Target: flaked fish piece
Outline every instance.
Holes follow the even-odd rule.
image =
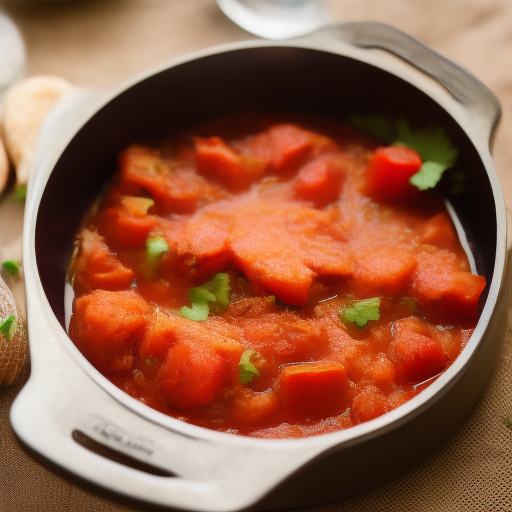
[[[25,368],[28,362],[28,343],[25,320],[19,317],[13,295],[2,278],[0,276],[0,325],[4,325],[4,329],[0,329],[0,386],[6,386],[12,384]]]

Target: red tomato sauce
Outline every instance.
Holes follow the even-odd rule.
[[[478,302],[486,280],[472,272],[442,197],[436,191],[418,192],[407,181],[419,167],[418,156],[386,148],[344,124],[318,119],[276,119],[258,114],[235,115],[152,145],[133,144],[119,155],[117,172],[105,193],[86,218],[76,243],[77,249],[69,271],[75,294],[69,336],[92,365],[126,393],[163,413],[203,427],[250,436],[279,438],[309,436],[345,429],[377,417],[404,404],[435,380],[455,359],[471,335],[478,317]],[[228,302],[219,305],[208,291],[196,311],[206,308],[207,317],[199,321],[184,317],[182,307],[193,309],[191,291],[220,275],[229,285]],[[377,300],[377,311],[358,323],[358,306],[363,299]]]

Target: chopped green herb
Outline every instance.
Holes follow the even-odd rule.
[[[12,339],[18,327],[16,319],[14,315],[12,315],[6,318],[0,319],[0,332],[4,338],[4,339],[8,340]]]
[[[201,286],[192,288],[187,292],[192,305],[191,307],[184,306],[179,310],[179,314],[186,318],[196,321],[204,321],[208,316],[210,311],[210,307],[228,307],[230,299],[229,295],[231,288],[229,284],[229,276],[224,273],[218,273],[208,282]]]
[[[396,126],[391,120],[384,116],[378,115],[368,115],[352,114],[347,118],[350,124],[369,135],[389,143],[393,142],[396,138]]]
[[[160,258],[163,254],[169,250],[167,243],[163,237],[159,236],[155,236],[153,237],[149,237],[146,241],[146,258],[145,262],[141,265],[140,269],[143,274],[149,279],[152,277],[158,265]]]
[[[508,417],[504,417],[503,419],[503,423],[504,421],[505,426],[511,429],[512,429],[512,416]]]
[[[11,260],[7,260],[2,263],[2,267],[13,277],[17,275],[19,271],[20,263],[17,261]]]
[[[20,184],[15,188],[14,193],[14,198],[19,201],[24,202],[26,198],[27,192],[27,186],[22,184]]]
[[[152,260],[157,258],[169,250],[166,240],[160,236],[155,236],[147,238],[146,244],[147,254],[148,258]]]
[[[251,381],[255,376],[259,376],[259,372],[257,368],[250,361],[251,357],[258,354],[253,350],[248,349],[244,352],[241,357],[239,364],[240,375],[239,378],[241,383],[245,384]]]
[[[438,126],[430,129],[413,130],[405,119],[401,118],[395,124],[382,116],[371,116],[351,115],[349,120],[354,126],[371,135],[379,138],[389,144],[403,144],[416,151],[421,157],[423,164],[416,174],[411,177],[410,183],[422,191],[435,187],[446,170],[454,166],[458,157],[458,150],[452,144],[442,127]]]
[[[380,298],[378,297],[357,301],[353,301],[344,308],[340,309],[339,314],[340,320],[348,322],[355,323],[361,328],[365,326],[369,320],[378,320],[380,317],[379,307],[380,309]]]
[[[196,303],[192,303],[191,307],[184,306],[179,310],[179,314],[184,317],[190,320],[197,321],[203,321],[207,319],[209,314],[209,307],[206,302],[200,304]]]

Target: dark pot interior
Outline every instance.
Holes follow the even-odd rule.
[[[152,75],[120,93],[90,119],[68,145],[55,166],[42,197],[36,224],[36,257],[39,274],[49,302],[58,320],[64,325],[64,286],[66,271],[73,249],[73,240],[84,214],[116,169],[116,156],[121,149],[132,142],[151,140],[230,112],[242,110],[287,110],[324,115],[341,120],[349,113],[388,113],[395,118],[402,115],[421,126],[434,123],[443,125],[460,152],[458,167],[467,174],[467,187],[461,195],[450,198],[464,227],[479,269],[491,282],[496,248],[496,215],[492,192],[487,173],[477,152],[461,127],[432,99],[409,83],[383,70],[345,56],[311,49],[275,46],[256,48],[245,48],[215,54],[189,61]]]

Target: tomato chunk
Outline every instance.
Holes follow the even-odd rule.
[[[240,154],[226,144],[221,138],[215,136],[208,138],[195,138],[196,160],[197,170],[202,175],[211,177],[217,180],[230,190],[235,191],[240,191],[248,188],[251,183],[261,176],[265,170],[265,162],[255,157],[250,158]]]
[[[322,152],[336,148],[335,143],[329,138],[304,129],[294,124],[283,123],[275,125],[264,131],[250,138],[240,146],[251,154],[260,158],[267,163],[267,165],[271,170],[279,172],[285,172],[301,164],[309,156],[319,156]]]
[[[103,238],[98,234],[87,229],[83,229],[81,233],[81,245],[75,263],[75,279],[78,294],[99,288],[112,291],[125,289],[131,286],[135,277],[134,271],[122,264],[116,256],[110,251]]]
[[[142,215],[132,216],[125,208],[114,206],[105,211],[100,227],[101,232],[112,245],[120,249],[138,249],[143,248],[147,238],[152,229],[157,225],[157,218],[151,215]]]
[[[285,366],[281,371],[279,379],[279,397],[281,405],[287,410],[311,419],[324,418],[341,412],[345,399],[345,395],[348,381],[344,367],[340,364],[322,363],[300,363]]]
[[[278,314],[274,313],[268,314],[256,319],[239,319],[239,324],[245,331],[244,337],[250,342],[251,346],[263,355],[267,359],[276,361],[280,364],[298,361],[306,361],[320,356],[324,354],[329,344],[329,338],[325,327],[310,320],[300,318],[292,313],[287,312]]]
[[[401,373],[406,381],[414,383],[420,383],[440,373],[445,367],[447,363],[447,357],[440,343],[432,337],[427,329],[421,325],[420,321],[415,319],[406,319],[395,322],[395,336],[389,347],[389,352],[391,359],[395,362],[397,369],[397,373]]]
[[[169,349],[158,375],[158,380],[163,393],[174,405],[184,408],[194,407],[210,403],[221,391],[225,387],[237,381],[238,375],[238,364],[244,349],[237,340],[232,337],[237,335],[236,329],[224,330],[215,323],[214,319],[199,323],[177,316],[173,316],[173,327],[176,344]]]
[[[210,403],[215,397],[222,387],[224,382],[223,362],[221,357],[212,350],[204,346],[192,346],[186,343],[180,343],[170,349],[167,357],[161,369],[159,382],[164,395],[176,406],[184,408],[194,407]]]
[[[255,392],[246,388],[242,388],[237,394],[232,405],[231,413],[235,424],[241,427],[249,427],[254,428],[268,423],[277,416],[279,409],[279,401],[276,395],[271,389],[263,392]]]
[[[387,412],[388,408],[387,400],[384,394],[376,388],[370,387],[361,392],[354,398],[351,409],[350,414],[353,424],[357,424],[375,419]]]
[[[370,195],[376,199],[389,200],[412,200],[418,197],[419,190],[409,183],[409,180],[420,168],[423,162],[417,152],[405,146],[401,146],[397,145],[377,148],[369,163],[367,170],[367,189]]]
[[[201,176],[197,174],[191,165],[178,166],[171,160],[164,159],[158,151],[139,145],[132,145],[120,154],[119,163],[124,189],[131,194],[142,192],[149,192],[159,208],[168,213],[192,213],[201,204],[207,203],[213,199],[222,197],[223,193],[217,186],[208,182]]]
[[[416,267],[416,260],[411,250],[407,248],[398,246],[384,246],[362,252],[356,260],[356,268],[353,275],[354,282],[367,293],[394,295],[401,292],[408,285],[411,278]]]
[[[319,158],[310,162],[300,169],[298,174],[294,181],[292,186],[295,196],[300,199],[312,202],[316,208],[323,208],[337,199],[340,193],[344,176],[342,167],[333,159],[325,158]]]
[[[413,295],[423,309],[439,318],[449,318],[464,319],[477,318],[479,310],[479,300],[487,282],[484,277],[460,270],[460,262],[453,253],[443,250],[435,253],[423,252],[418,255],[418,267],[413,277],[412,290]]]
[[[150,314],[151,309],[147,302],[132,290],[115,292],[96,290],[75,300],[74,313],[70,319],[69,333],[77,346],[91,363],[101,371],[118,373],[130,370],[134,362],[134,349],[138,338],[144,330],[146,322]]]
[[[140,344],[139,351],[139,355],[141,359],[163,359],[166,353],[176,342],[176,324],[175,317],[169,315],[158,309],[154,311],[152,319],[148,323],[148,325]]]

